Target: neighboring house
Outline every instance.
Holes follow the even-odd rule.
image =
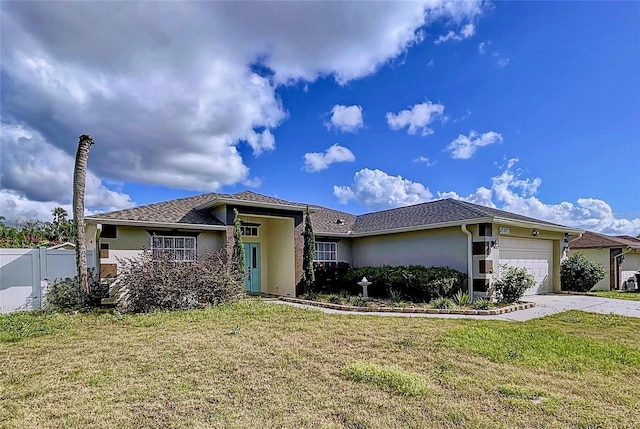
[[[582,231],[491,208],[451,199],[445,199],[372,213],[358,216],[309,204],[316,242],[316,261],[327,263],[345,262],[355,267],[411,264],[448,266],[469,274],[469,292],[477,296],[484,296],[502,264],[527,268],[535,277],[536,285],[528,290],[527,295],[560,291],[560,261],[567,247],[569,233],[579,235]],[[87,247],[99,249],[97,262],[103,277],[117,275],[119,259],[138,255],[142,248],[173,251],[177,259],[186,259],[225,247],[232,248],[234,208],[239,211],[244,237],[247,268],[246,291],[281,295],[296,296],[302,276],[303,222],[306,204],[291,202],[247,191],[234,194],[209,194],[169,201],[87,217]]]
[[[75,244],[70,242],[64,242],[59,244],[52,246],[47,249],[51,250],[75,250]]]
[[[640,239],[627,236],[612,236],[591,232],[585,232],[581,237],[571,240],[569,244],[571,254],[579,252],[584,254],[589,260],[599,263],[604,266],[606,273],[605,278],[596,284],[594,290],[601,290],[624,289],[625,283],[631,278],[640,272]]]

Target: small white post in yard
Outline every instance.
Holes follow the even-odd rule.
[[[370,281],[368,281],[366,277],[363,277],[361,281],[357,283],[363,288],[363,300],[367,300],[369,299],[368,294],[368,286],[372,284]]]

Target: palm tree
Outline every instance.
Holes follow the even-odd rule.
[[[90,147],[94,142],[91,136],[83,134],[79,138],[79,142],[75,162],[73,186],[73,206],[74,224],[76,231],[76,258],[80,290],[86,293],[89,291],[88,280],[88,271],[86,251],[84,209],[85,183],[88,157]]]
[[[60,207],[55,207],[52,211],[54,232],[56,241],[62,242],[65,235],[65,226],[67,222],[67,218],[68,214],[64,208]]]

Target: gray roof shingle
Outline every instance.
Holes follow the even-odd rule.
[[[452,199],[444,199],[430,202],[375,212],[358,216],[323,207],[310,205],[314,230],[317,234],[328,233],[366,233],[432,225],[450,222],[465,221],[486,218],[499,218],[540,223],[552,226],[559,225],[492,208]],[[248,191],[244,191],[234,194],[212,193],[126,209],[87,217],[87,219],[105,219],[204,225],[224,225],[207,208],[201,209],[196,208],[219,199],[296,206],[304,208],[306,204],[292,202]]]
[[[512,220],[532,222],[554,226],[561,226],[555,224],[508,212],[501,210],[453,199],[443,199],[420,204],[396,208],[362,215],[357,217],[354,231],[360,233],[389,230],[395,229],[439,224],[443,223],[463,221],[485,218],[500,218]]]

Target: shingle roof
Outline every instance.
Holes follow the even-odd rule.
[[[640,249],[640,240],[632,237],[624,236],[610,236],[593,232],[587,231],[581,237],[570,241],[569,245],[571,249],[603,248],[626,248],[628,247],[636,249]]]
[[[451,222],[464,221],[486,218],[498,218],[539,223],[554,226],[561,226],[555,224],[500,210],[452,199],[444,199],[420,204],[375,212],[358,216],[319,206],[310,206],[315,233],[363,233],[432,225]],[[244,191],[234,194],[212,193],[126,209],[87,217],[87,219],[105,219],[204,225],[224,225],[221,221],[214,216],[209,208],[195,209],[219,199],[296,206],[304,208],[306,204],[292,202],[248,191]]]
[[[328,233],[347,233],[354,230],[354,226],[356,221],[356,216],[343,212],[317,206],[310,206],[312,223],[315,234]]]
[[[120,220],[172,223],[198,224],[207,225],[223,225],[221,221],[211,214],[209,210],[195,210],[195,208],[212,200],[219,194],[209,194],[202,195],[173,200],[115,211],[87,217],[87,221],[93,218]]]
[[[452,199],[443,199],[430,202],[365,214],[357,217],[354,231],[360,233],[389,230],[403,228],[414,227],[461,221],[466,221],[484,218],[500,218],[521,221],[535,222],[552,226],[561,226],[555,224],[492,208]]]

